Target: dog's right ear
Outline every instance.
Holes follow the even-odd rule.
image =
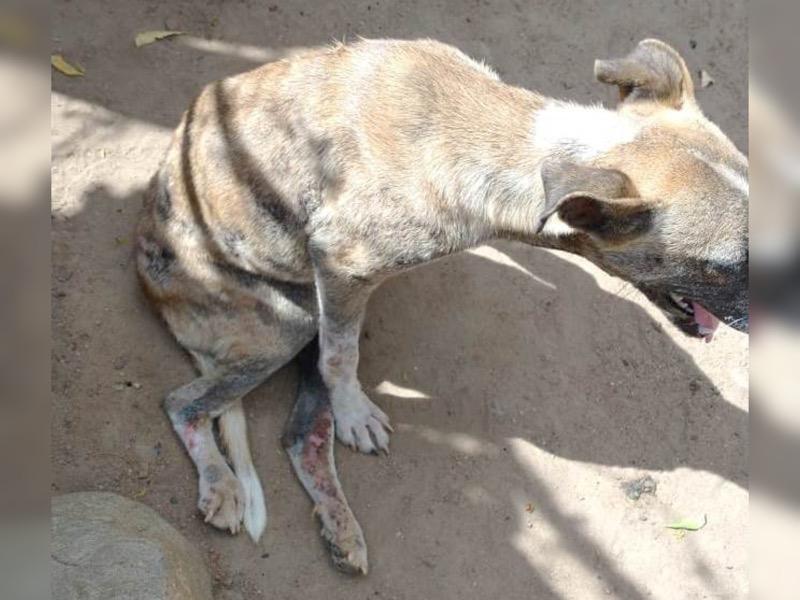
[[[694,88],[691,76],[684,60],[676,50],[664,42],[654,39],[645,39],[639,43],[629,55],[621,59],[596,60],[594,68],[595,76],[599,81],[618,86],[621,101],[625,103],[647,100],[654,101],[679,110],[687,103],[694,103]]]
[[[613,169],[582,166],[568,161],[546,161],[542,166],[541,171],[545,195],[545,207],[536,228],[536,234],[553,235],[587,234],[600,241],[612,244],[623,242],[646,232],[652,225],[653,207],[640,198],[631,180],[623,172]]]

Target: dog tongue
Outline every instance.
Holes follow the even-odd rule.
[[[701,305],[693,301],[692,302],[695,322],[698,324],[698,330],[701,336],[703,336],[707,343],[711,341],[720,321],[712,314]]]

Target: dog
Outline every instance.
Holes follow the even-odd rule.
[[[137,236],[137,267],[144,290],[178,341],[193,358],[200,376],[165,396],[164,408],[199,473],[199,509],[211,525],[236,533],[242,524],[257,542],[267,521],[263,491],[248,446],[242,398],[297,355],[300,365],[299,392],[282,441],[298,477],[312,500],[336,568],[366,574],[368,563],[365,539],[338,481],[333,456],[334,435],[346,445],[368,454],[389,448],[389,417],[365,395],[357,378],[359,332],[369,295],[389,276],[498,238],[576,253],[637,287],[687,335],[710,339],[720,321],[741,331],[748,331],[748,160],[698,108],[690,72],[679,53],[662,41],[646,39],[623,58],[595,61],[596,79],[619,88],[619,104],[614,110],[565,102],[505,84],[490,68],[450,46],[433,41],[364,40],[319,49],[208,85],[187,109],[147,193]],[[225,459],[215,440],[214,420],[228,454]]]

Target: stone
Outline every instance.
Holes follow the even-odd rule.
[[[628,498],[635,501],[639,500],[642,495],[647,494],[655,495],[657,488],[657,483],[651,476],[648,475],[626,482],[622,486]]]
[[[200,553],[174,528],[149,507],[116,494],[104,492],[80,492],[52,498],[51,545],[51,583],[53,600],[212,600],[211,581]]]

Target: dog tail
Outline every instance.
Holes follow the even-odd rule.
[[[244,489],[245,504],[244,519],[244,525],[251,538],[257,543],[265,530],[267,523],[267,512],[261,483],[252,461],[247,438],[245,415],[241,400],[239,400],[219,417],[219,425],[221,437],[234,470]]]

